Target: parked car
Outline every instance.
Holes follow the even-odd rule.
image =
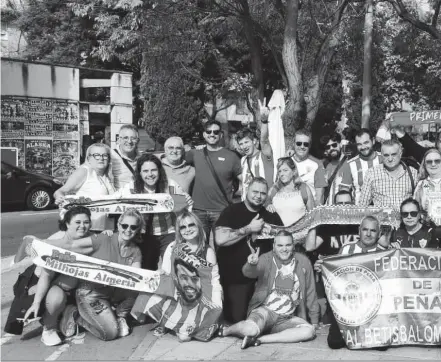
[[[54,192],[63,185],[63,181],[48,175],[30,172],[16,167],[2,160],[1,165],[1,205],[23,203],[30,209],[35,210],[42,210],[46,209],[52,205],[54,201],[53,196]]]

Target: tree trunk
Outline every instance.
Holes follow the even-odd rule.
[[[286,12],[283,47],[282,52],[282,57],[288,83],[288,92],[287,106],[283,116],[285,135],[288,139],[292,138],[297,127],[303,125],[305,107],[302,78],[298,60],[298,49],[296,40],[298,28],[299,4],[299,0],[286,0]]]
[[[372,44],[373,22],[373,10],[373,0],[366,0],[366,11],[364,29],[364,57],[363,80],[362,105],[362,111],[361,128],[369,128],[369,124],[371,111],[371,107],[372,69]]]
[[[343,35],[343,28],[341,24],[341,20],[349,1],[345,0],[339,6],[333,17],[332,23],[332,27],[321,47],[317,55],[315,65],[315,73],[306,83],[307,87],[305,99],[306,103],[306,117],[305,128],[310,129],[315,119],[321,103],[322,94],[325,83],[328,70]]]
[[[262,60],[262,51],[261,47],[262,43],[261,38],[257,37],[251,19],[248,17],[244,17],[243,22],[244,30],[247,41],[250,49],[251,61],[251,67],[253,72],[255,84],[257,95],[260,100],[263,100],[264,94],[264,82]]]

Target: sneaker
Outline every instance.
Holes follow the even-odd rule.
[[[161,337],[166,334],[166,331],[164,327],[159,326],[154,330],[153,335],[157,337]]]
[[[243,340],[241,345],[241,349],[245,349],[249,347],[255,347],[260,345],[261,343],[261,341],[256,337],[245,336]]]
[[[124,337],[130,334],[130,329],[127,323],[125,318],[121,317],[120,316],[117,320],[118,326],[118,337]]]
[[[60,332],[66,337],[71,337],[76,333],[77,329],[77,325],[76,320],[78,316],[78,308],[74,305],[68,305],[64,310],[59,324]]]
[[[62,341],[57,332],[55,329],[47,329],[44,326],[43,330],[41,340],[46,346],[54,346],[58,345],[62,343]]]

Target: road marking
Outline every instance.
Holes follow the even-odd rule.
[[[7,333],[1,337],[1,339],[0,346],[1,346],[6,343],[14,337],[17,336],[12,334]]]
[[[50,214],[55,214],[60,212],[57,209],[56,211],[48,212],[29,213],[18,214],[20,215],[18,216],[34,216]]]
[[[47,361],[53,361],[57,360],[60,356],[70,348],[70,344],[63,344],[54,352],[48,357],[44,360]]]

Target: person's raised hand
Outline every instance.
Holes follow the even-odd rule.
[[[314,266],[314,270],[320,273],[322,272],[323,259],[319,259],[315,262]]]
[[[260,246],[255,249],[251,246],[250,241],[247,241],[248,246],[250,250],[251,254],[248,256],[247,261],[250,265],[257,265],[259,257],[260,250]]]
[[[267,211],[271,213],[275,213],[276,211],[276,210],[273,204],[269,204],[266,208]]]
[[[252,232],[257,233],[261,231],[264,225],[264,223],[263,219],[261,219],[259,214],[257,214],[252,220],[248,226],[249,230]]]
[[[263,103],[258,99],[259,112],[260,116],[260,120],[264,120],[265,121],[268,119],[269,115],[269,110],[267,106],[266,105],[266,98],[264,98]]]
[[[294,151],[293,149],[290,149],[286,152],[285,157],[293,157],[295,152]]]

